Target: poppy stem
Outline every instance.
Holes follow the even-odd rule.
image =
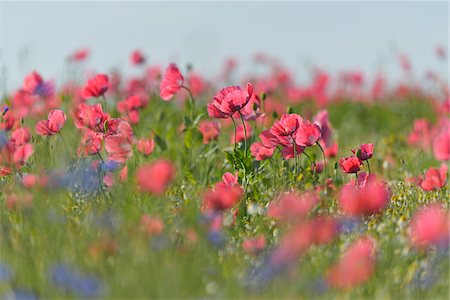
[[[191,104],[191,112],[190,110],[191,119],[193,119],[195,110],[195,101],[191,91],[189,88],[183,85],[180,87],[184,89],[189,93]]]
[[[70,151],[64,137],[61,133],[60,130],[58,133],[62,140],[67,152],[70,153]]]
[[[314,170],[313,168],[314,174],[315,172],[314,163],[309,155],[304,151],[303,153],[309,160],[311,164],[311,167],[314,168]]]
[[[97,154],[100,159],[103,164],[104,162],[104,161],[100,153],[101,152],[97,152]]]
[[[359,183],[357,171],[355,174],[356,179],[355,182],[355,186],[359,186]]]
[[[107,102],[105,97],[102,93],[102,96],[101,96],[103,100],[104,108],[105,106],[105,111],[107,111]]]
[[[291,135],[292,140],[293,150],[293,154],[295,163],[294,176],[297,176],[298,164],[298,162],[296,152],[296,144],[294,139]]]
[[[369,174],[371,174],[370,164],[368,159],[365,161],[367,162],[368,170]]]
[[[324,151],[322,147],[319,142],[316,142],[316,143],[320,149],[322,153],[323,157],[324,166],[324,170],[322,171],[324,171],[325,179],[326,180],[327,175],[327,171],[326,160]]]
[[[237,138],[237,129],[235,121],[232,115],[230,117],[232,121],[234,128],[234,149],[236,152]]]
[[[244,130],[244,139],[245,153],[245,157],[247,157],[247,132],[245,123],[243,117],[243,116],[239,109],[238,112],[240,116],[243,126]]]

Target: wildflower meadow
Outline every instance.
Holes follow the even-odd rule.
[[[19,86],[2,96],[0,129],[0,294],[2,299],[118,298],[208,299],[279,298],[298,299],[449,299],[449,259],[450,207],[447,164],[450,158],[450,97],[448,81],[437,72],[429,72],[418,79],[410,76],[412,62],[407,55],[399,55],[397,67],[403,71],[403,79],[398,82],[389,81],[383,74],[368,74],[350,70],[334,73],[318,68],[313,68],[307,83],[297,84],[290,68],[269,55],[257,54],[251,63],[269,70],[265,75],[240,76],[234,71],[240,62],[230,57],[216,76],[206,76],[195,70],[195,65],[158,64],[143,50],[134,50],[127,59],[138,75],[127,76],[119,71],[85,72],[91,50],[82,48],[69,55],[63,64],[72,72],[62,84],[56,84],[49,75],[36,70],[26,75]],[[443,67],[447,65],[446,48],[430,49]]]

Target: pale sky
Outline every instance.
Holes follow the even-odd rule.
[[[397,61],[398,51],[410,55],[416,74],[422,73],[430,68],[446,74],[448,68],[436,59],[434,49],[436,45],[444,45],[448,51],[449,6],[447,2],[282,2],[62,2],[4,2],[0,2],[0,65],[6,65],[8,89],[17,88],[26,74],[32,70],[37,70],[46,78],[58,81],[62,76],[63,65],[65,57],[79,47],[88,47],[93,51],[87,65],[98,72],[108,72],[112,66],[119,66],[127,73],[132,72],[129,62],[129,53],[136,48],[143,50],[148,56],[150,63],[166,64],[172,61],[184,67],[189,61],[200,72],[209,76],[218,73],[225,57],[235,55],[242,64],[241,72],[250,70],[250,61],[255,52],[263,52],[277,57],[297,75],[300,81],[305,79],[310,63],[316,64],[330,71],[345,69],[358,69],[370,74],[380,69],[395,78],[400,73]],[[19,63],[19,55],[25,48],[30,49],[25,63]]]

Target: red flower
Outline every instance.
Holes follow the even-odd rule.
[[[339,196],[339,207],[344,214],[351,216],[366,216],[378,213],[384,209],[390,200],[390,195],[389,191],[383,182],[377,178],[374,174],[369,175],[364,173],[358,175],[358,183],[355,183],[355,179],[353,179],[342,187]]]
[[[69,61],[79,62],[83,61],[87,59],[89,55],[89,50],[84,48],[76,50],[73,54],[72,54],[68,57]]]
[[[132,52],[130,59],[132,64],[135,65],[140,65],[145,63],[145,57],[140,50],[136,50]]]
[[[220,127],[218,122],[210,121],[201,121],[199,125],[199,130],[203,136],[203,144],[207,144],[211,141],[217,139],[220,133]]]
[[[305,147],[296,145],[295,152],[294,151],[294,146],[288,146],[284,147],[281,151],[282,157],[285,159],[290,159],[294,158],[294,154],[295,156],[299,156],[304,151]]]
[[[31,144],[27,143],[18,147],[14,150],[13,157],[14,164],[15,163],[22,164],[26,162],[28,159],[33,153],[33,148]]]
[[[37,92],[44,83],[44,82],[40,74],[35,71],[33,71],[33,72],[26,76],[24,81],[23,88],[24,91],[30,94],[37,94]]]
[[[259,161],[268,159],[272,157],[275,149],[274,147],[270,148],[265,147],[262,143],[256,142],[251,145],[250,150],[253,156]]]
[[[87,129],[81,140],[81,142],[77,152],[78,156],[83,156],[94,155],[100,152],[100,151],[102,147],[103,138],[103,134]]]
[[[373,155],[374,144],[362,144],[359,149],[355,150],[352,150],[353,153],[357,155],[358,158],[362,161],[370,159]]]
[[[171,99],[179,90],[183,86],[184,78],[175,64],[170,64],[167,68],[165,72],[162,80],[160,84],[160,95],[163,100],[167,101]]]
[[[14,144],[15,146],[19,146],[27,143],[30,141],[31,135],[28,129],[26,128],[18,128],[16,129],[11,132],[10,143]]]
[[[118,119],[112,119],[108,124],[107,133],[105,139],[105,149],[108,155],[108,159],[119,163],[123,163],[133,155],[132,146],[135,142],[135,137],[133,133],[132,129],[129,123],[125,121]]]
[[[428,207],[423,207],[418,210],[413,217],[413,218],[409,227],[409,235],[412,243],[420,248],[441,244],[448,244],[448,242],[450,231],[450,217],[449,212],[444,209],[440,204],[434,204]]]
[[[436,190],[440,189],[445,185],[446,181],[447,171],[448,171],[447,167],[444,163],[439,169],[433,168],[429,168],[426,173],[424,179],[420,182],[420,186],[423,190],[428,191]]]
[[[436,159],[442,161],[446,161],[450,160],[450,128],[448,127],[447,127],[439,133],[434,140],[433,145],[433,152]]]
[[[203,78],[200,75],[193,72],[191,72],[188,78],[188,81],[189,87],[193,95],[196,96],[200,95],[206,88],[207,87],[205,82]]]
[[[338,145],[339,144],[335,143],[333,145],[324,148],[324,152],[326,157],[335,157],[337,155],[338,151]]]
[[[160,235],[162,232],[164,228],[164,222],[158,217],[154,217],[147,214],[143,214],[140,220],[140,226],[143,232],[144,232],[149,236]]]
[[[327,110],[321,110],[315,115],[314,119],[314,123],[318,125],[320,127],[321,135],[321,139],[323,142],[323,147],[326,148],[330,147],[332,142],[332,133],[333,129],[329,120],[329,115]]]
[[[209,211],[207,210],[221,211],[226,210],[232,208],[235,204],[239,202],[243,194],[242,188],[238,185],[231,187],[227,187],[220,185],[215,188],[215,189],[207,191],[204,195],[203,200],[203,210]]]
[[[137,147],[138,151],[145,155],[146,156],[148,156],[153,152],[155,144],[153,139],[151,139],[143,138],[138,140]]]
[[[253,93],[253,86],[248,82],[246,90],[242,90],[239,86],[232,86],[226,87],[222,89],[214,96],[212,104],[215,108],[215,110],[211,107],[208,111],[211,117],[218,117],[221,115],[228,117],[232,116],[235,112],[239,111],[248,104]]]
[[[374,239],[369,236],[363,236],[351,244],[336,264],[333,265],[328,271],[327,280],[334,288],[343,289],[350,289],[367,281],[373,274],[375,270],[375,264],[376,244]]]
[[[35,130],[38,135],[44,135],[48,136],[53,135],[59,132],[62,128],[65,123],[66,119],[67,119],[65,114],[62,110],[58,109],[56,109],[51,111],[48,115],[48,119],[46,120],[42,120],[37,123],[35,127]]]
[[[230,187],[239,186],[238,181],[238,173],[233,174],[229,172],[226,172],[222,177],[222,182],[217,183],[215,186],[216,188],[220,187],[224,187],[225,188]]]
[[[148,192],[152,193],[156,195],[162,195],[165,191],[168,185],[172,180],[174,176],[175,170],[173,166],[169,161],[160,159],[153,162],[145,165],[139,168],[137,172],[137,180],[141,191]]]
[[[408,137],[408,142],[409,144],[419,146],[425,149],[426,149],[430,146],[431,140],[431,126],[429,122],[425,119],[419,119],[414,121],[413,128]]]
[[[274,218],[283,222],[291,222],[297,220],[302,217],[308,214],[311,210],[318,202],[319,199],[317,194],[312,191],[301,194],[297,192],[293,192],[285,193],[279,196],[277,200],[271,202],[268,207],[268,216]]]
[[[85,86],[82,91],[82,97],[86,99],[91,98],[97,98],[103,95],[108,90],[109,86],[109,79],[107,75],[103,74],[97,74],[94,78],[90,79]]]
[[[246,239],[243,241],[242,246],[243,250],[248,254],[255,255],[257,255],[263,251],[266,245],[266,240],[264,236],[260,235],[255,237]]]
[[[286,146],[292,146],[292,140],[299,127],[303,120],[299,115],[295,114],[282,114],[281,119],[275,122],[270,129],[270,133],[278,139],[278,144]]]
[[[304,146],[309,147],[314,145],[318,142],[321,137],[321,131],[319,126],[315,124],[313,124],[306,120],[303,120],[299,125],[299,126],[296,132],[295,139],[296,144],[300,146]]]
[[[362,164],[362,163],[359,158],[355,156],[351,156],[351,157],[342,158],[339,160],[339,164],[344,173],[356,173],[360,171]]]
[[[89,105],[82,103],[75,109],[75,126],[80,129],[86,127],[92,130],[97,131],[104,132],[104,123],[110,118],[109,114],[103,112],[101,104],[98,103],[93,105]]]

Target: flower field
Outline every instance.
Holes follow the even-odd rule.
[[[253,64],[269,71],[255,76],[237,76],[237,61],[229,58],[218,76],[208,77],[196,71],[194,66],[158,65],[137,49],[128,59],[138,75],[127,76],[117,71],[87,72],[88,49],[80,49],[69,55],[65,63],[70,75],[63,83],[56,83],[37,70],[24,77],[22,85],[3,96],[0,127],[0,296],[7,299],[100,298],[217,298],[236,299],[240,298],[449,299],[449,267],[450,204],[447,174],[450,155],[450,95],[448,82],[435,71],[419,78],[412,77],[410,58],[401,54],[397,65],[405,74],[399,82],[391,82],[382,74],[366,74],[356,71],[333,73],[315,67],[307,83],[298,84],[289,69],[267,55],[256,55]],[[446,50],[438,47],[435,58],[446,66]]]

